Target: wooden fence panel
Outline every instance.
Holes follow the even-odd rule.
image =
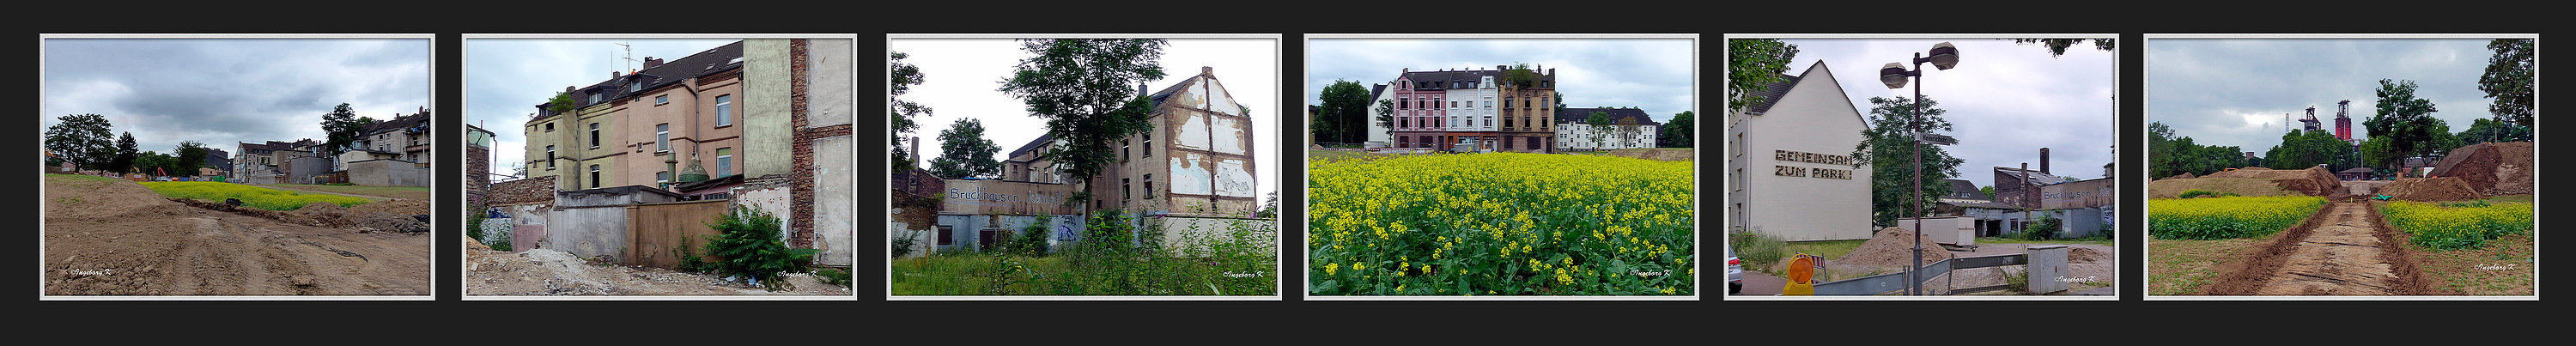
[[[681,246],[688,246],[691,252],[702,257],[706,255],[702,249],[706,242],[704,236],[718,235],[718,231],[706,225],[728,210],[729,200],[696,201],[640,204],[629,207],[629,243],[618,257],[626,264],[675,269],[680,262],[674,250]]]

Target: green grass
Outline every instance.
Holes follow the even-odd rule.
[[[1331,161],[1354,160],[1372,160],[1401,157],[1404,155],[1388,154],[1383,154],[1361,151],[1319,150],[1308,150],[1307,160],[1312,161]]]
[[[1767,236],[1758,236],[1744,237],[1740,236],[1734,239],[1738,257],[1745,262],[1744,269],[1780,275],[1782,273],[1772,273],[1771,269],[1780,261],[1800,253],[1830,258],[1839,258],[1853,251],[1867,240],[1842,240],[1787,242],[1775,240]]]
[[[113,181],[124,181],[124,179],[87,175],[51,174],[46,174],[46,178],[53,181],[61,182],[84,181],[96,181],[100,182]]]
[[[279,187],[291,189],[379,197],[417,199],[427,199],[429,192],[428,187],[374,186],[362,186],[279,184],[274,184]]]
[[[2237,259],[2245,250],[2261,245],[2262,238],[2237,238],[2214,240],[2181,240],[2153,239],[2149,240],[2148,274],[2150,295],[2185,295],[2197,293],[2204,286],[2214,282],[2222,274],[2216,269],[2220,264]]]
[[[244,206],[267,210],[290,211],[312,203],[333,203],[346,208],[371,202],[365,198],[323,194],[310,194],[221,182],[144,182],[140,184],[166,197],[219,202],[228,199],[242,199]]]

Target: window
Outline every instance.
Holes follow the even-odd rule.
[[[589,165],[590,185],[591,188],[600,188],[600,180],[601,174],[600,165]]]
[[[1121,143],[1119,155],[1119,161],[1123,163],[1128,161],[1131,141],[1122,140]]]
[[[589,126],[589,148],[594,149],[599,148],[600,129],[598,123],[591,123]]]
[[[953,245],[953,226],[942,225],[938,227],[937,234],[938,238],[937,245]]]
[[[638,82],[631,82],[626,86],[628,86],[627,91],[630,92],[635,92],[640,91],[641,87],[640,81]]]
[[[655,98],[655,104],[657,105],[668,104],[668,95],[660,95]]]
[[[1133,191],[1131,179],[1123,178],[1121,180],[1121,189],[1122,201],[1133,199]]]
[[[551,170],[556,169],[555,150],[555,146],[551,145],[546,146],[545,157],[546,169]]]
[[[671,185],[671,177],[668,171],[657,172],[656,176],[658,187],[665,189],[669,189]]]
[[[657,124],[657,135],[656,139],[657,147],[657,152],[665,152],[669,151],[669,128],[668,124]]]
[[[731,125],[730,108],[731,100],[729,95],[718,95],[717,100],[716,112],[717,118],[717,126],[727,126]]]
[[[1141,133],[1142,139],[1142,144],[1144,148],[1140,153],[1142,157],[1151,157],[1153,145],[1151,136],[1154,130],[1149,130]]]
[[[720,177],[732,174],[733,160],[733,153],[732,148],[720,148],[716,150],[717,158],[717,163],[718,169],[715,176]]]
[[[1146,174],[1143,176],[1144,184],[1144,198],[1149,200],[1153,198],[1154,184],[1152,178],[1153,178],[1152,174]]]
[[[552,132],[554,129],[554,124],[550,122],[543,124],[543,128],[545,132]]]
[[[1397,103],[1398,109],[1410,109],[1411,102],[1410,98],[1399,98]]]

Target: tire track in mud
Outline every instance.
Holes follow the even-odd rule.
[[[2201,293],[2213,295],[2430,295],[2431,287],[2397,242],[2400,237],[2395,229],[2384,224],[2382,217],[2370,203],[2358,201],[2332,202],[2303,222],[2232,262],[2218,267],[2225,274]]]

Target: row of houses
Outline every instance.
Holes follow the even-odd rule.
[[[1004,235],[1035,227],[1046,229],[1050,243],[1078,242],[1085,229],[1084,218],[1111,210],[1134,217],[1133,225],[1159,227],[1167,231],[1159,241],[1171,243],[1183,238],[1220,232],[1222,222],[1257,222],[1252,214],[1260,207],[1257,192],[1256,130],[1245,106],[1236,102],[1209,66],[1156,92],[1140,84],[1138,93],[1148,95],[1154,105],[1148,119],[1154,129],[1117,140],[1118,154],[1105,171],[1086,179],[1064,173],[1065,167],[1046,155],[1050,149],[1070,144],[1052,136],[1039,136],[1011,151],[1000,179],[939,179],[919,169],[890,176],[896,207],[890,225],[890,239],[912,239],[915,255],[942,251],[981,251]],[[1089,199],[1076,199],[1080,192],[1088,192]]]
[[[796,39],[749,39],[673,59],[646,57],[640,70],[612,72],[599,83],[564,87],[575,103],[567,110],[540,103],[520,129],[525,135],[527,175],[513,180],[474,185],[481,190],[469,192],[494,219],[485,222],[486,235],[510,234],[513,250],[554,249],[586,257],[612,257],[634,264],[663,265],[674,263],[668,251],[685,240],[714,232],[700,223],[737,206],[765,211],[782,220],[781,241],[792,248],[817,249],[816,265],[847,266],[855,249],[850,184],[855,178],[852,125],[856,113],[854,57],[850,40]],[[489,165],[474,165],[467,176],[488,177]]]
[[[1445,69],[1422,71],[1403,70],[1392,82],[1371,85],[1371,100],[1366,119],[1393,118],[1392,125],[1366,121],[1368,142],[1375,147],[1452,149],[1463,143],[1477,145],[1477,149],[1518,152],[1554,152],[1570,150],[1599,150],[1654,147],[1659,123],[1637,108],[1557,108],[1557,75],[1555,69],[1541,68],[1526,70],[1531,81],[1511,82],[1515,67],[1499,65],[1492,69]],[[1589,124],[1590,115],[1605,112],[1612,125],[1598,126]],[[1384,103],[1393,106],[1383,111],[1374,105]]]
[[[345,183],[369,186],[429,186],[432,139],[432,112],[424,107],[412,114],[401,115],[364,127],[350,147],[336,157],[330,156],[324,142],[306,138],[292,142],[266,141],[260,143],[238,142],[231,157],[220,162],[209,160],[209,168],[223,173],[230,182],[249,184],[304,184]],[[223,153],[211,148],[210,153]]]

